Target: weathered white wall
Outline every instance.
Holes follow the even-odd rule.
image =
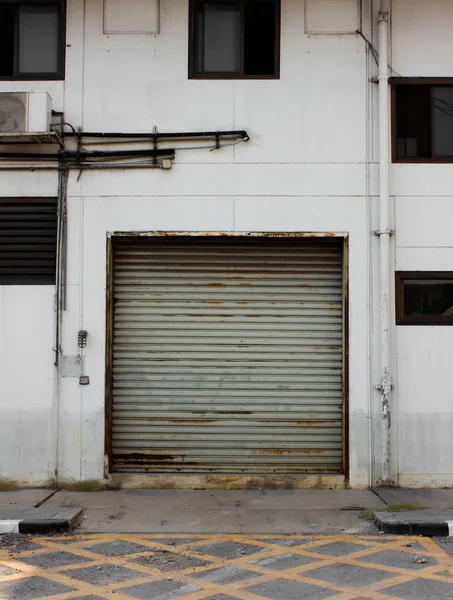
[[[0,380],[1,384],[0,403],[0,480],[12,480],[24,483],[30,481],[43,484],[53,477],[54,466],[53,461],[52,411],[55,397],[55,384],[52,347],[54,286],[0,286]]]
[[[84,440],[84,462],[82,474],[85,478],[101,476],[103,468],[103,421],[104,399],[106,236],[108,231],[289,231],[350,231],[350,274],[355,284],[351,286],[350,311],[353,316],[350,331],[350,372],[363,374],[352,378],[350,394],[351,418],[351,475],[355,485],[367,485],[369,459],[368,455],[367,380],[368,365],[367,336],[363,334],[367,327],[367,304],[362,301],[367,295],[368,258],[363,249],[367,245],[366,204],[361,197],[340,199],[308,196],[287,197],[283,196],[225,197],[208,196],[193,198],[170,196],[163,198],[159,195],[133,198],[115,194],[115,177],[103,177],[103,184],[108,194],[104,197],[84,195],[82,200],[84,225],[83,246],[83,325],[89,332],[89,343],[85,352],[87,373],[91,378],[91,385],[83,390],[84,420],[81,424],[81,435]],[[76,478],[78,466],[73,446],[68,444],[61,457],[62,464],[69,465],[74,461],[74,471],[67,474]],[[69,414],[66,423],[62,425],[62,431],[76,426]],[[89,173],[83,184],[84,192],[94,184]],[[143,175],[150,185],[156,185],[153,172]]]
[[[162,230],[225,231],[291,231],[348,232],[350,243],[350,423],[351,482],[358,487],[369,484],[369,374],[368,329],[369,231],[366,176],[367,136],[367,60],[364,41],[357,35],[305,35],[304,1],[284,0],[282,4],[281,80],[277,81],[191,81],[187,80],[188,0],[162,0],[160,35],[103,35],[102,30],[102,0],[68,0],[67,70],[65,83],[0,83],[0,89],[50,89],[56,111],[64,109],[66,120],[86,131],[151,131],[155,125],[162,131],[246,129],[252,138],[249,143],[216,151],[178,151],[172,171],[85,172],[77,182],[77,173],[71,173],[68,189],[68,302],[63,323],[63,355],[76,356],[78,328],[88,329],[89,335],[85,356],[85,371],[92,383],[82,388],[75,377],[61,377],[59,386],[58,473],[62,480],[99,479],[104,476],[105,318],[106,238],[108,231]],[[21,441],[21,455],[9,474],[28,472],[27,480],[37,482],[45,476],[26,470],[32,458],[52,471],[57,434],[49,413],[56,396],[48,397],[42,374],[33,384],[37,412],[48,419],[47,446],[38,445],[39,429],[34,434],[32,414],[26,426],[28,445]],[[44,344],[50,355],[39,354],[52,374],[52,308],[40,306],[49,322],[46,338],[28,340],[22,352],[22,365],[31,363]],[[34,174],[35,194],[56,195],[57,182]],[[26,195],[21,174],[2,175],[10,195]],[[15,388],[13,401],[29,413],[22,388]],[[22,291],[23,302],[31,301],[34,296]],[[331,27],[342,21],[333,12]],[[341,11],[342,0],[334,5]]]
[[[397,373],[395,378],[397,403],[396,417],[399,441],[398,456],[399,483],[403,486],[453,486],[453,470],[450,458],[453,454],[453,438],[451,434],[453,423],[453,376],[450,359],[453,354],[453,327],[418,327],[398,326],[396,330]],[[452,271],[453,267],[453,178],[451,164],[394,164],[391,171],[391,191],[395,198],[395,269],[402,270]],[[408,77],[452,77],[452,69],[450,57],[453,51],[453,39],[450,32],[453,21],[453,4],[448,0],[393,0],[392,19],[392,66],[398,74]]]
[[[64,317],[63,352],[70,356],[77,354],[77,330],[83,327],[89,331],[85,370],[92,384],[81,389],[76,378],[60,379],[59,475],[64,479],[100,479],[104,471],[105,266],[106,234],[110,231],[158,230],[229,231],[347,231],[350,237],[350,341],[351,483],[363,487],[379,473],[379,394],[374,387],[379,381],[379,333],[378,240],[371,232],[378,227],[376,140],[367,121],[376,92],[367,79],[376,73],[362,38],[356,35],[307,35],[303,1],[282,0],[281,80],[275,81],[188,81],[187,76],[188,0],[162,0],[160,35],[106,35],[102,34],[102,0],[68,0],[67,78],[65,83],[0,83],[0,89],[49,89],[57,110],[65,109],[66,120],[88,131],[151,131],[155,125],[162,131],[245,129],[252,135],[249,143],[216,151],[178,151],[172,171],[85,172],[78,181],[74,172],[69,182],[69,270],[68,309]],[[446,364],[452,350],[450,328],[392,328],[397,351],[394,358],[393,475],[403,485],[453,484],[453,469],[443,457],[453,452],[453,439],[449,434],[453,381]],[[394,262],[396,269],[452,269],[453,239],[451,234],[453,177],[449,165],[392,165],[391,192],[394,197]],[[446,24],[452,18],[450,0],[392,0],[392,67],[402,75],[451,75],[449,57],[453,42]],[[53,441],[40,446],[40,431],[29,424],[19,459],[1,458],[9,467],[3,473],[41,481],[53,468]],[[50,420],[46,380],[34,357],[44,362],[43,342],[35,337],[23,349],[12,338],[13,352],[36,373],[33,388],[38,414]],[[37,175],[2,175],[4,195],[56,195],[56,180]],[[47,322],[46,350],[52,347],[52,309],[42,307],[42,328]],[[18,405],[28,407],[22,388],[16,386],[12,400]],[[365,32],[371,37],[370,2],[364,1]],[[370,473],[370,446],[373,451],[374,473]],[[372,162],[367,186],[367,155]],[[42,466],[29,472],[32,459]],[[370,440],[370,422],[374,422],[374,437]],[[50,350],[47,368],[52,373]]]
[[[13,480],[20,483],[33,482],[37,484],[45,483],[52,479],[55,473],[53,420],[55,415],[56,381],[53,363],[54,329],[54,286],[0,286],[0,480]],[[54,196],[57,182],[56,174],[50,173],[32,174],[12,175],[1,174],[1,194],[12,196]]]

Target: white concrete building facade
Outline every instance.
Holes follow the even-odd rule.
[[[20,62],[28,53],[16,31],[16,53],[0,78],[0,108],[3,93],[47,92],[51,98],[53,131],[64,132],[64,144],[44,135],[20,136],[4,129],[0,155],[0,228],[4,234],[0,264],[0,480],[25,485],[87,481],[160,486],[327,486],[364,487],[383,483],[411,487],[453,486],[453,371],[449,366],[453,343],[453,329],[448,307],[453,279],[453,153],[442,136],[453,114],[450,99],[453,8],[448,0],[318,0],[204,2],[179,0],[69,0],[33,4],[34,10],[64,11],[59,32],[52,18],[41,20],[60,45],[53,76],[34,78]],[[66,211],[56,216],[55,259],[59,274],[53,282],[15,280],[16,251],[30,231],[10,239],[14,207],[52,198]],[[380,19],[388,22],[387,123],[380,123],[379,106]],[[389,240],[389,302],[383,307],[381,258],[383,238]],[[388,168],[389,226],[382,230],[383,175]],[[18,11],[25,31],[27,12],[19,2],[0,2],[0,11]],[[383,164],[378,140],[388,141],[388,165]],[[254,23],[268,33],[249,43]],[[388,383],[382,377],[382,355],[388,355]],[[388,311],[388,352],[382,352]],[[123,150],[145,154],[106,156]],[[263,53],[261,45],[271,43],[273,53]],[[86,342],[79,341],[79,331],[87,331]],[[256,65],[247,53],[262,57]]]

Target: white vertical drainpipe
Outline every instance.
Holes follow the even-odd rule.
[[[389,482],[390,478],[391,446],[391,415],[390,348],[390,333],[389,329],[390,319],[390,239],[391,235],[389,217],[390,212],[389,179],[390,145],[389,106],[389,0],[381,0],[379,15],[379,158],[380,174],[379,178],[380,188],[380,254],[381,328],[380,350],[381,368],[381,382],[379,387],[381,394],[382,460],[381,483]]]

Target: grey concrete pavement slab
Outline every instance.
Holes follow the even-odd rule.
[[[418,535],[431,537],[436,536],[450,536],[452,528],[449,522],[453,522],[453,511],[440,509],[425,510],[411,510],[400,512],[376,511],[375,516],[377,524],[381,530],[386,533],[400,535]]]
[[[56,492],[54,490],[46,489],[19,489],[21,490],[9,491],[0,491],[0,508],[5,508],[14,506],[27,507],[35,507],[42,503]]]
[[[370,490],[205,490],[162,490],[131,489],[127,490],[92,492],[75,492],[63,490],[58,492],[45,503],[48,508],[56,506],[69,507],[73,506],[111,509],[115,511],[126,508],[145,508],[150,505],[155,509],[167,509],[170,502],[173,510],[194,509],[201,508],[205,509],[234,508],[262,510],[297,510],[317,508],[319,510],[362,510],[368,508],[384,508],[385,504]]]
[[[25,511],[28,509],[23,507],[19,507],[1,508],[0,506],[0,520],[5,520],[18,519],[20,514],[21,515]]]
[[[79,507],[87,509],[80,525],[80,532],[115,533],[185,533],[189,534],[204,533],[274,533],[279,534],[332,533],[371,534],[376,531],[373,525],[360,517],[363,508],[384,508],[384,504],[369,490],[207,490],[133,490],[90,492],[73,492],[64,490],[57,493],[45,503],[45,508],[70,507]]]
[[[415,503],[431,509],[453,509],[453,489],[411,489],[389,488],[376,488],[375,492],[385,503],[390,504],[400,503],[399,504]]]
[[[38,534],[53,533],[57,531],[70,531],[75,527],[78,522],[83,510],[74,508],[69,509],[65,509],[64,518],[57,517],[61,511],[57,508],[50,509],[42,508],[33,508],[22,512],[19,516],[17,523],[17,532],[23,534]],[[3,523],[7,523],[7,521],[0,521],[0,528]]]
[[[258,510],[238,509],[224,510],[204,508],[180,510],[172,507],[170,500],[164,510],[145,505],[140,508],[123,507],[116,513],[104,508],[94,508],[88,504],[79,528],[79,532],[108,533],[153,533],[160,534],[183,533],[187,534],[208,533],[242,533],[299,534],[336,533],[373,534],[378,531],[372,524],[360,517],[360,512],[310,509],[296,510],[273,509],[269,510],[262,509]]]
[[[72,521],[80,515],[80,508],[62,508],[56,512],[53,518],[57,520],[67,520]]]
[[[50,508],[34,507],[28,508],[11,506],[7,508],[0,508],[0,533],[3,534],[10,532],[16,534],[40,534],[49,533],[57,531],[70,531],[76,524],[83,510],[79,508],[67,508],[63,509],[56,507]]]
[[[376,511],[376,514],[391,517],[398,520],[403,520],[413,522],[436,522],[440,520],[453,520],[453,510],[448,509],[426,509],[422,510],[418,509],[416,510],[409,510],[398,512],[386,511],[384,514],[383,511]]]
[[[32,520],[38,519],[41,520],[46,519],[50,519],[54,518],[60,509],[58,508],[29,508],[21,513],[20,517],[21,519]]]

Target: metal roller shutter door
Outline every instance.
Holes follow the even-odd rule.
[[[282,238],[185,237],[117,238],[114,244],[114,284],[112,439],[113,472],[290,474],[342,472],[343,434],[343,268],[342,245],[336,240]]]

